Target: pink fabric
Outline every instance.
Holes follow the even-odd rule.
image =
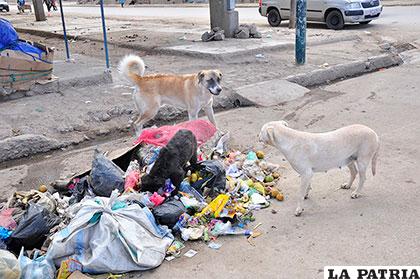
[[[9,208],[2,210],[0,213],[0,226],[5,228],[9,230],[13,230],[15,229],[17,225],[13,218],[12,217],[13,211],[14,213],[15,208]]]
[[[197,119],[199,120],[194,120],[180,123],[176,125],[170,126],[162,126],[158,128],[152,128],[143,130],[141,134],[134,144],[144,143],[151,144],[157,146],[165,146],[169,141],[176,133],[178,131],[182,129],[186,129],[192,131],[195,136],[197,140],[198,146],[200,146],[206,142],[216,133],[217,129],[213,124],[206,120]]]

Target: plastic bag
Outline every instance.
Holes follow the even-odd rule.
[[[210,214],[214,215],[215,218],[218,218],[223,209],[230,198],[230,196],[226,194],[220,194],[205,207],[198,215],[199,216]]]
[[[3,227],[9,230],[11,230],[15,229],[17,225],[15,221],[12,217],[12,215],[15,210],[14,208],[5,208],[7,209],[3,209],[0,213],[0,227]]]
[[[55,279],[55,268],[52,262],[47,260],[45,256],[38,256],[38,251],[34,252],[33,260],[23,255],[24,249],[22,248],[20,252],[18,260],[19,262],[19,266],[21,271],[21,275],[20,279]]]
[[[217,129],[213,124],[206,120],[197,119],[199,120],[195,120],[183,122],[176,125],[169,126],[162,126],[158,128],[150,128],[142,131],[140,136],[134,144],[143,143],[152,144],[158,146],[165,146],[179,130],[184,129],[190,130],[196,138],[198,146],[200,146],[206,142],[216,133]]]
[[[206,187],[210,189],[210,195],[213,196],[215,195],[215,192],[223,192],[226,187],[226,175],[225,170],[223,166],[219,161],[213,160],[209,160],[207,161],[203,161],[199,163],[201,176],[205,178],[200,180],[199,180],[191,185],[195,189],[203,193]]]
[[[80,202],[86,195],[93,196],[91,195],[95,196],[92,189],[89,184],[87,175],[85,176],[80,179],[75,183],[73,188],[71,189],[72,195],[69,201],[70,206],[71,205]]]
[[[153,213],[160,225],[166,225],[170,228],[173,228],[176,223],[181,215],[186,212],[186,209],[182,203],[182,202],[173,198],[171,198],[159,206],[153,209]]]
[[[12,231],[7,229],[3,227],[0,227],[0,239],[3,240],[7,240],[10,236],[12,233]]]
[[[17,255],[23,246],[27,250],[36,248],[40,249],[43,243],[46,239],[49,233],[50,229],[59,223],[60,219],[55,215],[49,212],[48,210],[41,206],[36,204],[30,204],[27,211],[10,237],[8,241],[8,249]]]
[[[19,279],[21,274],[18,261],[15,256],[10,252],[6,250],[0,250],[0,278],[5,279]]]
[[[102,273],[120,273],[150,269],[159,266],[165,257],[166,250],[173,241],[173,237],[167,228],[158,226],[148,207],[141,208],[137,203],[127,204],[123,197],[117,198],[118,194],[115,190],[110,198],[98,197],[84,201],[82,206],[67,228],[59,232],[55,235],[47,253],[47,258],[53,260],[57,267],[70,256],[82,264],[84,272],[95,274]]]
[[[92,163],[92,169],[90,175],[90,181],[89,181],[94,193],[99,196],[109,197],[114,189],[117,189],[121,194],[124,190],[124,178],[123,180],[124,173],[118,166],[108,159],[102,154],[97,150],[95,152],[94,159]]]
[[[129,189],[133,189],[137,188],[140,178],[140,168],[139,164],[137,160],[132,160],[134,161],[131,161],[126,171],[125,175],[125,179],[124,190],[126,191]]]

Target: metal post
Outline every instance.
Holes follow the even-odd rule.
[[[296,27],[296,0],[291,0],[290,12],[289,21],[289,29],[295,29]]]
[[[62,4],[62,0],[59,0],[60,9],[62,25],[63,27],[63,33],[65,45],[66,51],[67,62],[71,61],[70,60],[70,55],[68,41],[67,36],[65,23],[63,9]]]
[[[300,65],[305,64],[306,52],[306,0],[297,0],[296,9],[296,28],[295,51],[295,55],[296,63]]]
[[[46,19],[43,6],[43,1],[41,0],[33,0],[33,4],[36,21],[45,21]]]
[[[106,68],[109,70],[110,67],[109,62],[108,48],[107,41],[107,37],[105,21],[104,13],[103,0],[100,0],[101,15],[102,21],[103,34],[104,40],[104,46],[106,62]]]

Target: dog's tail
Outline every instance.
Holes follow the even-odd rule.
[[[118,68],[119,72],[126,78],[133,82],[135,82],[138,78],[143,76],[145,71],[145,67],[144,62],[140,57],[136,55],[130,54],[131,55],[126,55],[120,62]]]
[[[376,168],[378,155],[379,153],[380,145],[378,144],[377,150],[375,152],[372,159],[372,175],[375,176],[376,172]]]

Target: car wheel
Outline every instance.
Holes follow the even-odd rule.
[[[281,21],[281,19],[279,11],[276,9],[271,9],[268,14],[267,16],[270,26],[274,27],[278,27],[280,25]]]
[[[371,20],[367,21],[359,22],[361,25],[365,25],[370,23],[372,21]]]
[[[336,10],[332,10],[334,11],[329,12],[326,18],[326,23],[328,28],[331,29],[338,30],[343,29],[344,25],[344,20],[342,15],[340,11]]]
[[[6,7],[6,12],[9,12],[9,7]]]

